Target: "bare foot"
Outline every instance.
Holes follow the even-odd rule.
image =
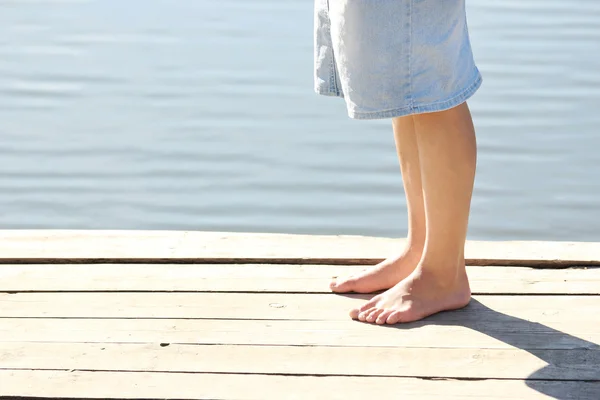
[[[363,322],[382,324],[395,324],[399,322],[405,323],[419,320],[431,315],[442,311],[459,309],[464,307],[469,303],[471,294],[468,279],[463,265],[460,269],[457,276],[449,278],[448,270],[457,272],[456,268],[445,270],[441,272],[431,272],[419,265],[408,277],[387,291],[375,297],[360,308],[351,310],[350,316]]]
[[[415,269],[421,258],[422,252],[422,248],[416,248],[414,247],[407,250],[399,256],[389,258],[380,263],[357,274],[341,278],[336,277],[330,284],[330,288],[333,292],[342,293],[346,292],[369,293],[381,290],[389,289],[404,279]]]

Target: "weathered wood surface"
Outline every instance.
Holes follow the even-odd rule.
[[[403,245],[403,239],[350,236],[331,236],[204,232],[132,231],[17,231],[0,231],[0,262],[6,263],[17,262],[153,262],[244,262],[352,264],[373,263],[396,253]],[[469,265],[530,265],[535,266],[600,265],[600,245],[596,243],[570,242],[494,242],[468,241],[466,248],[466,257]]]
[[[218,292],[287,292],[330,293],[328,285],[332,277],[355,273],[363,270],[366,266],[329,265],[217,264],[82,264],[34,265],[19,264],[15,265],[0,265],[0,291],[11,292],[34,291],[117,291]],[[523,267],[495,266],[478,267],[467,267],[473,294],[600,294],[600,268],[538,269]]]
[[[209,345],[148,344],[92,343],[5,343],[0,343],[0,369],[79,370],[100,371],[233,373],[360,376],[397,376],[495,379],[525,379],[535,373],[537,379],[568,380],[600,380],[600,349],[544,350],[529,351],[517,348],[497,349],[453,348],[355,347]]]
[[[477,314],[465,314],[462,318],[453,313],[446,313],[420,322],[390,327],[383,327],[346,320],[332,321],[267,320],[201,319],[196,320],[180,319],[99,319],[13,318],[3,319],[0,325],[0,342],[124,343],[161,343],[194,344],[331,346],[386,347],[479,348],[505,349],[514,347],[528,350],[547,349],[597,349],[600,342],[600,325],[596,319],[590,316],[583,317],[578,323],[556,321],[552,322],[533,322],[498,313],[495,320],[480,320]]]
[[[381,377],[353,377],[333,376],[325,377],[303,376],[215,374],[192,374],[116,372],[56,371],[0,371],[0,380],[3,384],[0,390],[3,396],[43,396],[47,398],[67,398],[104,399],[108,398],[131,399],[234,399],[247,400],[318,399],[362,400],[366,398],[392,399],[403,398],[418,400],[439,400],[443,393],[443,399],[467,399],[490,400],[507,399],[532,400],[554,398],[565,400],[597,400],[600,389],[600,382],[531,381],[513,380],[445,380]]]
[[[124,293],[28,293],[12,294],[0,293],[0,318],[12,317],[45,318],[113,318],[219,319],[292,320],[347,320],[350,309],[361,305],[373,296],[368,294],[335,295],[329,294],[242,293]],[[439,319],[447,321],[464,321],[471,318],[475,321],[492,323],[501,320],[503,315],[521,319],[547,323],[576,324],[586,315],[593,316],[600,310],[600,296],[488,296],[473,296],[474,301],[465,309],[443,314]]]
[[[600,245],[589,243],[469,242],[467,254],[474,297],[470,305],[462,310],[439,314],[415,323],[385,327],[351,321],[347,316],[348,308],[362,304],[370,295],[337,295],[328,293],[327,285],[332,276],[356,272],[368,265],[395,252],[402,240],[377,238],[180,232],[154,232],[0,231],[0,397],[135,399],[320,399],[408,398],[417,400],[458,399],[556,399],[599,400],[600,392],[600,267]],[[586,265],[591,267],[558,269],[570,265]]]

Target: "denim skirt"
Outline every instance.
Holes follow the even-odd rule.
[[[481,85],[482,77],[475,63],[469,37],[465,5],[465,0],[315,0],[314,15],[314,74],[315,90],[318,94],[341,97],[345,100],[349,117],[356,119],[380,119],[447,110],[464,102],[474,94]]]

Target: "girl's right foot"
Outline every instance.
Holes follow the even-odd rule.
[[[399,322],[403,323],[416,321],[439,312],[460,309],[469,304],[471,294],[467,275],[463,262],[462,265],[448,265],[443,268],[427,268],[421,264],[405,279],[384,293],[378,295],[361,307],[351,310],[350,316],[354,319],[364,322],[383,324],[395,324]]]

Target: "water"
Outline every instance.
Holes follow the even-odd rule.
[[[0,224],[3,229],[167,229],[401,236],[406,235],[406,208],[389,121],[350,121],[341,100],[317,96],[312,90],[312,2],[308,0],[163,0],[145,1],[90,0],[50,1],[0,0]],[[600,240],[600,3],[596,0],[509,0],[503,1],[469,0],[468,9],[474,52],[486,82],[470,103],[478,133],[479,163],[470,226],[471,240]]]

